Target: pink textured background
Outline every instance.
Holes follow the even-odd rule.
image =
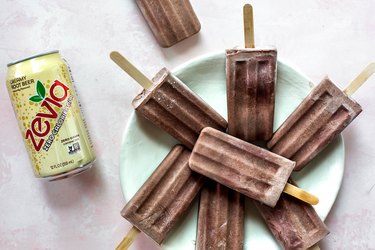
[[[132,109],[130,102],[140,88],[121,73],[108,57],[110,50],[119,50],[152,77],[162,65],[172,68],[196,56],[242,44],[242,22],[241,9],[245,1],[231,1],[221,0],[191,1],[202,24],[202,30],[198,35],[168,49],[161,49],[156,43],[134,2],[125,0],[93,1],[56,0],[22,1],[0,0],[0,78],[3,82],[0,87],[0,249],[113,249],[130,227],[129,223],[121,218],[119,212],[126,201],[122,196],[119,179],[119,164],[121,136]],[[77,177],[53,183],[47,183],[34,178],[5,87],[6,64],[15,60],[58,48],[71,66],[95,146],[98,159],[93,169]],[[275,45],[278,49],[280,58],[296,66],[314,81],[318,82],[326,75],[343,87],[369,62],[375,60],[375,2],[371,0],[354,1],[346,0],[310,0],[262,1],[252,1],[255,11],[255,24],[256,44]],[[344,133],[346,148],[346,166],[342,187],[336,202],[326,221],[332,233],[320,244],[322,249],[375,249],[375,169],[374,121],[375,117],[375,77],[353,96],[363,107],[364,111]],[[159,248],[142,234],[131,249],[157,249]]]

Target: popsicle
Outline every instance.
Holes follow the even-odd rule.
[[[161,128],[173,136],[179,141],[190,149],[192,149],[198,137],[201,130],[205,127],[212,127],[223,131],[227,128],[227,124],[226,120],[177,78],[170,73],[167,69],[163,68],[151,81],[132,65],[121,55],[117,51],[110,54],[111,59],[116,63],[140,84],[144,87],[144,91],[137,96],[133,101],[133,105],[136,111],[157,126]]]
[[[260,48],[255,48],[254,41],[253,10],[250,4],[244,5],[245,49],[230,49],[226,50],[226,77],[227,99],[228,123],[228,133],[246,141],[269,140],[273,132],[274,107],[275,99],[275,88],[277,64],[277,52],[275,48],[268,47]]]
[[[268,227],[277,240],[283,247],[285,249],[307,249],[315,245],[326,236],[329,232],[325,224],[320,218],[312,206],[292,197],[288,195],[282,194],[279,200],[274,208],[269,207],[255,201],[255,204]],[[297,185],[291,180],[289,181],[294,185]]]
[[[244,196],[239,193],[213,181],[206,181],[201,191],[199,207],[196,249],[199,250],[224,249],[239,250],[243,250],[244,222]]]
[[[375,63],[371,63],[365,69],[344,91],[340,90],[332,81],[327,78],[323,79],[311,92],[277,130],[267,145],[270,151],[283,156],[291,160],[296,162],[295,171],[299,171],[330,143],[339,134],[361,113],[362,109],[360,105],[350,97],[375,71]]]
[[[171,0],[167,1],[159,0],[137,0],[136,2],[150,28],[161,47],[169,47],[199,32],[201,25],[189,1],[190,0]]]
[[[195,145],[189,160],[189,165],[192,170],[218,182],[251,198],[259,201],[269,206],[274,207],[283,191],[288,193],[311,204],[318,204],[318,199],[306,192],[292,185],[287,183],[287,181],[295,165],[294,162],[261,148],[222,132],[212,128],[208,127],[203,129]]]
[[[188,160],[191,153],[181,145],[176,145],[159,165],[153,173],[121,211],[121,215],[131,223],[133,224],[133,228],[120,244],[117,249],[127,249],[131,244],[140,230],[150,237],[159,244],[162,242],[170,231],[182,217],[200,190],[204,182],[205,178],[197,173],[192,172],[188,166]]]

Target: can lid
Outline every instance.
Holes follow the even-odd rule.
[[[52,50],[54,51],[50,51],[45,53],[38,54],[30,57],[28,57],[24,59],[18,60],[7,64],[7,67],[14,65],[21,62],[29,60],[35,58],[43,56],[50,54],[59,53],[59,50]]]

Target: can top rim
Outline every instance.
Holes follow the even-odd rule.
[[[33,56],[29,57],[19,60],[12,62],[7,64],[7,67],[17,64],[21,62],[29,60],[35,58],[50,54],[59,53],[59,50],[52,50],[54,51],[44,52],[46,53],[37,54]]]

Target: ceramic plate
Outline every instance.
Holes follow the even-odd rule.
[[[160,129],[155,126],[133,112],[125,130],[121,152],[120,177],[123,193],[127,201],[134,195],[139,188],[147,179],[177,141]],[[335,200],[342,181],[344,166],[344,145],[342,137],[339,137],[302,171],[293,175],[296,182],[303,188],[319,197],[320,202],[315,208],[321,218],[325,219]],[[224,117],[227,117],[226,102],[225,69],[225,55],[221,52],[200,57],[190,61],[172,71],[178,77]],[[274,129],[278,128],[281,124],[310,91],[313,85],[307,77],[286,64],[279,61],[277,75],[276,99]],[[281,249],[255,209],[249,199],[246,203],[245,238],[244,249]],[[188,249],[195,250],[194,244],[196,234],[197,210],[198,204],[196,200],[186,217],[182,218],[181,222],[171,233],[162,246],[163,249],[174,250]]]

